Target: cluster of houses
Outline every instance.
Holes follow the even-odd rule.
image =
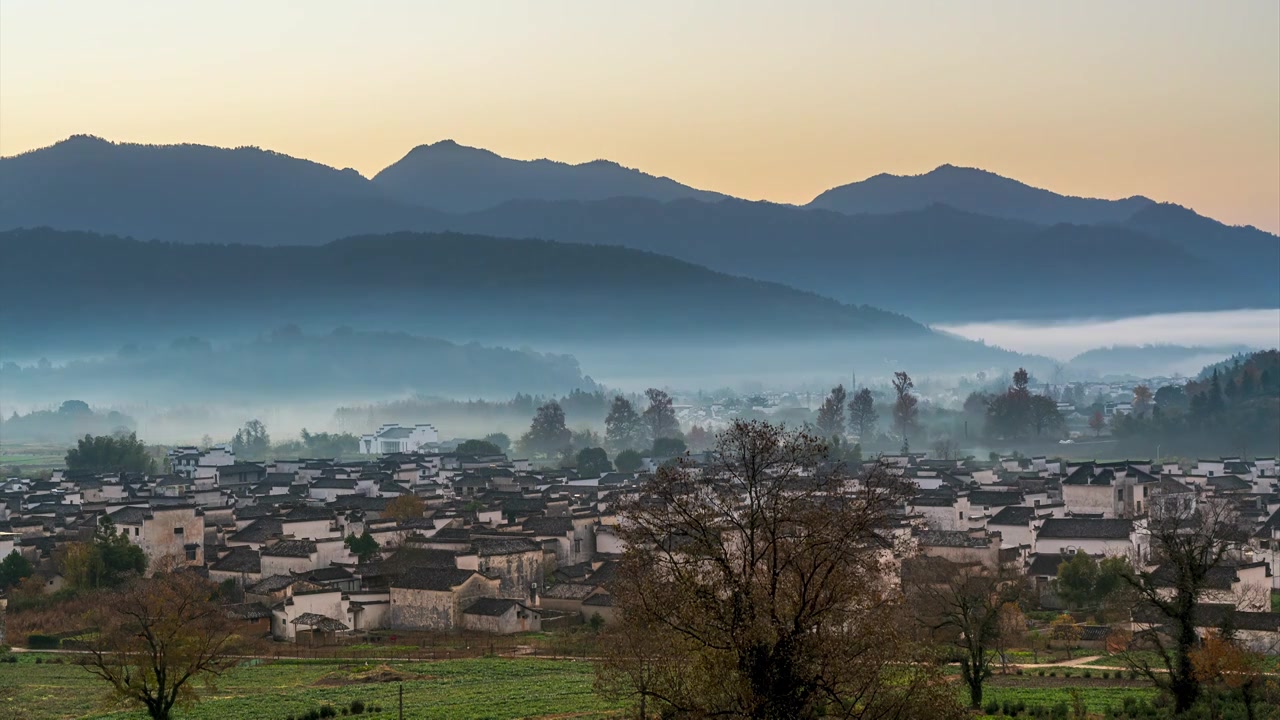
[[[165,476],[55,472],[49,480],[9,479],[0,486],[0,557],[15,549],[32,560],[49,591],[62,584],[54,558],[61,543],[88,540],[106,522],[143,549],[150,562],[184,562],[243,600],[226,608],[231,616],[279,640],[315,642],[372,631],[469,631],[503,634],[614,620],[610,589],[623,549],[612,507],[617,494],[635,492],[645,473],[582,476],[568,469],[535,469],[529,461],[415,449],[352,461],[296,459],[260,463],[239,461],[229,447],[174,449]],[[940,460],[913,454],[881,459],[892,471],[911,478],[920,488],[914,500],[902,508],[902,527],[924,556],[1021,568],[1051,606],[1057,567],[1074,553],[1149,557],[1143,519],[1154,508],[1221,500],[1235,503],[1253,528],[1249,554],[1223,570],[1214,582],[1234,604],[1250,627],[1280,633],[1280,615],[1270,614],[1270,591],[1280,583],[1270,570],[1280,558],[1280,498],[1275,460],[1230,458],[1200,461],[1190,468],[1159,466],[1148,461],[1072,462],[1035,458],[985,462]],[[381,428],[366,447],[376,453],[393,442],[432,444],[434,428]],[[409,494],[423,502],[421,517],[388,513],[388,505]],[[376,551],[358,558],[347,539],[367,535],[378,543]]]
[[[1280,560],[1280,479],[1275,458],[1242,459],[1238,457],[1201,459],[1187,466],[1161,465],[1148,461],[1088,462],[1051,460],[1043,457],[1008,459],[995,463],[930,460],[920,455],[895,459],[904,475],[912,477],[921,489],[906,512],[913,524],[913,539],[920,556],[1020,569],[1045,608],[1063,608],[1053,589],[1061,564],[1081,552],[1099,559],[1120,555],[1161,575],[1147,531],[1150,518],[1169,512],[1179,517],[1205,503],[1228,504],[1240,524],[1240,544],[1212,574],[1199,621],[1207,628],[1218,626],[1228,610],[1233,622],[1260,648],[1280,651],[1280,614],[1271,612],[1271,595],[1280,589],[1280,577],[1271,572]],[[1134,630],[1142,626],[1143,618],[1134,617]]]
[[[60,544],[88,540],[107,522],[144,551],[150,563],[186,563],[244,598],[228,612],[280,640],[322,642],[338,634],[375,630],[523,632],[612,618],[608,585],[621,550],[608,507],[609,493],[638,481],[631,473],[580,477],[571,470],[534,470],[527,461],[434,452],[395,452],[353,462],[313,459],[241,462],[226,445],[205,449],[181,447],[170,452],[170,473],[159,476],[54,472],[49,480],[9,479],[0,486],[0,558],[16,549],[35,564],[48,592],[64,584],[55,561]],[[418,497],[426,508],[421,517],[395,519],[384,515],[390,502],[405,494]],[[345,540],[367,534],[378,543],[377,553],[361,562]],[[411,433],[375,433],[375,442],[415,439]]]

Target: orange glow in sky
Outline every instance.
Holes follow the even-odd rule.
[[[1101,197],[1141,195],[1182,204],[1227,222],[1280,231],[1280,4],[1274,0],[1075,2],[709,2],[327,2],[228,1],[207,3],[6,0],[0,7],[0,154],[12,155],[85,132],[118,141],[259,146],[372,175],[417,145],[448,138],[520,159],[543,157],[572,162],[606,158],[692,185],[753,199],[803,203],[828,188],[881,173],[920,173],[944,163],[980,167],[1058,192]]]

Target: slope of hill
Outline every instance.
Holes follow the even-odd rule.
[[[8,403],[38,403],[52,397],[70,395],[97,403],[137,403],[143,399],[188,404],[254,400],[258,402],[350,398],[362,399],[413,394],[449,397],[500,397],[519,393],[561,393],[594,386],[572,357],[469,344],[465,345],[402,333],[364,332],[343,328],[327,333],[309,334],[287,325],[248,341],[214,344],[196,337],[183,337],[157,348],[135,347],[107,356],[48,367],[5,365],[0,372]]]
[[[1251,226],[1231,226],[1198,214],[1187,208],[1172,203],[1158,203],[1144,208],[1123,222],[1123,226],[1175,242],[1192,254],[1207,260],[1217,260],[1248,273],[1251,265],[1280,269],[1280,237]]]
[[[937,203],[944,204],[973,213],[1050,225],[1058,223],[1089,224],[1122,222],[1143,208],[1153,204],[1153,200],[1140,196],[1117,200],[1111,200],[1065,196],[980,169],[943,165],[927,173],[911,176],[883,174],[828,190],[817,196],[807,207],[832,210],[849,214],[886,214],[921,209]]]
[[[557,200],[597,200],[615,197],[641,197],[664,201],[685,198],[711,200],[723,198],[721,194],[692,188],[665,177],[657,177],[604,160],[574,165],[544,159],[529,161],[508,159],[487,150],[462,146],[450,140],[415,147],[404,158],[374,175],[373,182],[401,201],[452,212],[464,212],[492,207],[511,200],[526,199]]]
[[[362,232],[380,232],[423,228],[433,212],[393,200],[354,170],[341,170],[257,148],[228,149],[197,145],[142,145],[110,142],[90,136],[76,136],[52,146],[0,160],[0,228],[51,226],[64,229],[193,242],[243,242],[259,244],[287,244],[324,241]]]
[[[1095,348],[1071,358],[1066,368],[1078,376],[1092,377],[1112,375],[1145,378],[1161,376],[1193,375],[1205,365],[1248,350],[1246,346],[1236,345],[1225,346],[1132,345]]]
[[[427,334],[456,342],[474,341],[519,344],[575,354],[598,379],[627,366],[659,374],[680,372],[696,365],[721,372],[777,372],[781,368],[844,374],[852,362],[881,369],[901,362],[922,371],[1011,365],[1036,360],[933,332],[906,317],[870,307],[856,307],[779,285],[725,275],[663,256],[621,248],[452,234],[398,234],[352,238],[312,247],[269,247],[148,242],[43,229],[0,233],[0,249],[11,281],[0,287],[0,334],[7,338],[5,356],[47,352],[56,347],[82,351],[195,333],[203,337],[241,337],[292,322],[312,332],[346,325],[361,330],[390,330]],[[588,360],[592,356],[608,361],[607,368]]]
[[[573,242],[614,244],[662,253],[718,270],[810,289],[843,301],[888,307],[929,322],[1123,315],[1173,311],[1275,306],[1280,300],[1280,284],[1265,265],[1233,265],[1233,273],[1252,282],[1222,283],[1202,280],[1226,274],[1225,263],[1194,257],[1177,244],[1123,226],[1040,225],[971,214],[940,205],[898,214],[849,216],[832,212],[732,200],[715,203],[680,201],[665,203],[635,199],[617,199],[595,203],[517,202],[451,219],[449,228],[487,234],[548,238]]]

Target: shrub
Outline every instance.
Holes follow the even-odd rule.
[[[1070,709],[1065,701],[1060,701],[1053,706],[1052,715],[1055,720],[1065,720],[1069,717]]]
[[[60,639],[51,635],[37,634],[32,634],[28,636],[27,645],[29,649],[57,649],[60,645]]]
[[[1091,671],[1087,670],[1086,669],[1083,673],[1083,677],[1086,678],[1090,678],[1093,676],[1092,675]]]
[[[1041,669],[1037,671],[1038,676],[1042,677],[1045,676],[1045,670]]]
[[[1052,669],[1049,673],[1049,677],[1056,677],[1057,675],[1056,671],[1052,671]]]
[[[358,715],[364,713],[365,707],[363,701],[357,699],[352,701],[350,705],[350,711],[352,715]]]
[[[329,718],[336,717],[337,713],[335,707],[325,703],[319,710],[319,718]]]
[[[999,711],[1000,707],[999,703],[994,700],[989,700],[984,707],[984,712],[989,715],[995,715]]]

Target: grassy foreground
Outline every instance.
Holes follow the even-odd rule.
[[[617,707],[593,694],[593,671],[589,664],[570,661],[492,659],[488,658],[377,666],[327,661],[254,661],[226,673],[215,689],[193,708],[178,713],[178,717],[205,720],[284,720],[298,717],[329,702],[339,711],[355,700],[382,710],[357,716],[384,720],[397,717],[397,691],[403,682],[405,718],[437,718],[441,720],[503,720],[519,718],[616,718]],[[43,662],[51,658],[23,653],[18,664],[0,663],[0,720],[42,720],[58,718],[111,718],[115,720],[145,718],[145,713],[119,711],[104,703],[103,683],[76,665]]]
[[[348,661],[318,660],[250,661],[228,672],[197,706],[177,713],[178,718],[197,720],[299,720],[307,713],[330,703],[339,716],[354,700],[381,709],[357,717],[384,720],[396,718],[398,688],[404,686],[405,718],[430,718],[442,720],[513,720],[521,718],[605,720],[624,716],[618,706],[594,694],[592,665],[578,661],[531,659],[483,658],[429,662],[361,663]],[[142,719],[145,713],[123,711],[106,703],[103,683],[70,662],[74,657],[26,653],[18,655],[18,663],[0,663],[0,720],[44,720],[80,718]],[[1150,701],[1155,692],[1144,683],[1081,677],[1077,668],[1071,677],[996,675],[987,686],[986,700],[1022,702],[1029,706],[1072,702],[1071,688],[1077,688],[1090,713],[1100,717],[1108,708],[1121,706],[1126,697]],[[964,699],[964,691],[957,682],[957,693]]]

